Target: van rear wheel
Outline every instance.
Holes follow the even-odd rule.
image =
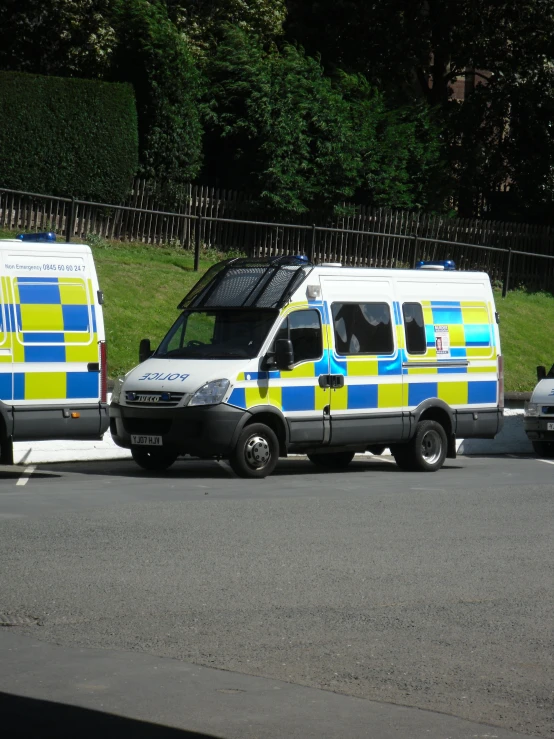
[[[229,460],[232,469],[239,477],[259,479],[264,478],[272,473],[278,461],[279,455],[279,443],[274,431],[264,424],[255,423],[246,426],[241,433]]]
[[[405,471],[418,471],[431,472],[440,469],[445,462],[447,450],[447,437],[444,429],[438,422],[428,420],[417,423],[415,435],[408,443],[393,447],[392,452],[398,466]]]
[[[328,469],[344,469],[350,464],[354,457],[354,452],[343,452],[335,453],[329,452],[322,454],[308,454],[308,459],[317,466]]]
[[[167,469],[176,461],[178,454],[158,449],[154,449],[131,447],[131,453],[134,461],[142,468],[149,471],[163,471]]]

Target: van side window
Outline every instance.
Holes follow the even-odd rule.
[[[333,303],[332,308],[336,352],[341,355],[371,354],[380,355],[392,354],[394,350],[394,343],[390,309],[389,305],[385,303]]]
[[[418,303],[403,303],[403,312],[406,342],[407,350],[409,354],[425,354],[427,349],[426,342],[426,337],[422,305]]]
[[[283,321],[274,340],[288,339],[292,340],[295,364],[306,361],[313,361],[321,358],[323,351],[321,320],[318,310],[300,310],[292,313]]]

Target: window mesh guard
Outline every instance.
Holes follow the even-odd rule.
[[[306,278],[314,267],[306,259],[295,257],[283,257],[278,259],[264,260],[234,259],[215,265],[210,269],[188,294],[179,305],[179,309],[236,307],[269,308],[280,308]]]

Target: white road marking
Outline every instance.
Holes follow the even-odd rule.
[[[554,465],[554,460],[549,460],[539,459],[536,461],[542,462],[548,464]]]
[[[26,485],[36,468],[36,465],[32,465],[25,468],[21,477],[20,477],[15,485],[22,486]]]

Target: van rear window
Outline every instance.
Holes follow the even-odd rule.
[[[394,343],[390,307],[385,303],[333,303],[332,308],[336,352],[340,355],[372,354],[377,355],[391,355],[394,351]]]
[[[426,354],[426,337],[422,305],[418,303],[403,303],[403,310],[404,324],[406,343],[406,347],[409,354]]]

